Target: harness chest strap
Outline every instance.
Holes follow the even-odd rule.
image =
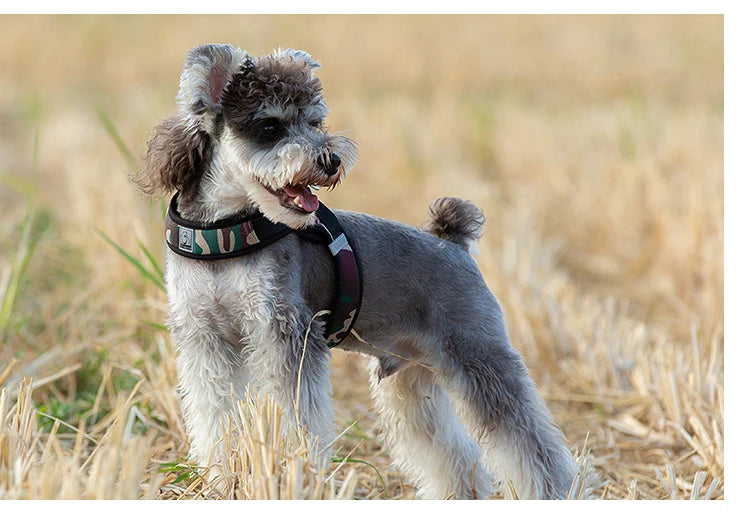
[[[314,235],[323,236],[329,250],[335,261],[336,295],[329,319],[327,324],[326,335],[328,347],[334,347],[344,340],[350,333],[357,318],[361,306],[362,296],[362,276],[356,254],[333,212],[320,202],[317,212],[318,223],[310,228],[302,230],[299,234],[304,238],[315,241]]]
[[[326,244],[335,262],[336,294],[331,312],[327,319],[326,332],[327,346],[334,347],[344,340],[352,330],[361,306],[362,294],[362,279],[356,254],[333,212],[320,202],[317,212],[317,224],[302,230],[294,230],[285,225],[272,222],[259,214],[243,217],[233,217],[210,224],[200,224],[182,218],[177,211],[177,194],[174,195],[167,211],[165,225],[165,237],[169,249],[178,254],[189,258],[201,260],[216,260],[232,258],[257,251],[293,232],[312,242]]]

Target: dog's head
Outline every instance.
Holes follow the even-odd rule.
[[[313,71],[321,66],[305,52],[289,49],[254,58],[243,51],[228,45],[203,45],[190,51],[186,58],[177,97],[178,113],[157,126],[148,144],[144,170],[138,181],[146,193],[180,191],[180,197],[205,219],[219,219],[255,207],[269,219],[298,229],[314,222],[318,201],[311,189],[322,187],[334,188],[356,163],[356,146],[349,138],[335,134],[329,134],[324,124],[328,110],[322,96],[322,86]]]

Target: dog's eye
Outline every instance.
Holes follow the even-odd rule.
[[[275,121],[267,121],[263,126],[262,131],[265,133],[273,133],[279,130],[280,125]]]
[[[321,128],[323,125],[323,120],[321,119],[317,119],[316,120],[312,120],[308,123],[313,127],[318,128]]]
[[[257,131],[256,130],[257,139],[262,143],[268,143],[279,139],[285,134],[286,130],[283,124],[279,120],[272,118],[259,120],[256,125]]]

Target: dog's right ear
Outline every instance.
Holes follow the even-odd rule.
[[[180,86],[177,98],[179,114],[165,120],[155,128],[148,142],[143,170],[132,179],[149,195],[169,193],[175,189],[179,190],[186,196],[193,196],[197,191],[202,173],[211,156],[213,145],[214,124],[221,109],[220,103],[223,91],[235,72],[248,57],[247,53],[228,45],[209,44],[197,47],[188,52],[180,79]]]
[[[205,130],[210,132],[213,128],[214,117],[220,112],[222,94],[234,74],[248,57],[247,53],[230,45],[207,44],[194,48],[187,54],[182,74],[180,78],[180,88],[177,97],[178,105],[181,112],[191,118],[196,117]]]

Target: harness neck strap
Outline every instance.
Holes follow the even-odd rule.
[[[165,234],[167,245],[173,252],[189,258],[201,260],[216,260],[232,258],[257,251],[294,232],[306,240],[327,246],[335,262],[336,294],[331,312],[327,319],[326,333],[327,347],[335,347],[349,335],[358,316],[362,299],[362,279],[356,255],[335,215],[321,202],[316,213],[318,221],[312,226],[296,231],[283,224],[272,222],[259,213],[248,216],[231,217],[211,224],[201,224],[182,218],[177,211],[177,192],[170,202],[165,223]]]
[[[165,236],[168,247],[176,253],[186,257],[202,260],[217,260],[235,257],[262,249],[293,231],[290,227],[272,222],[259,213],[248,216],[235,216],[209,224],[201,224],[182,218],[177,211],[177,193],[171,199],[165,222]]]

